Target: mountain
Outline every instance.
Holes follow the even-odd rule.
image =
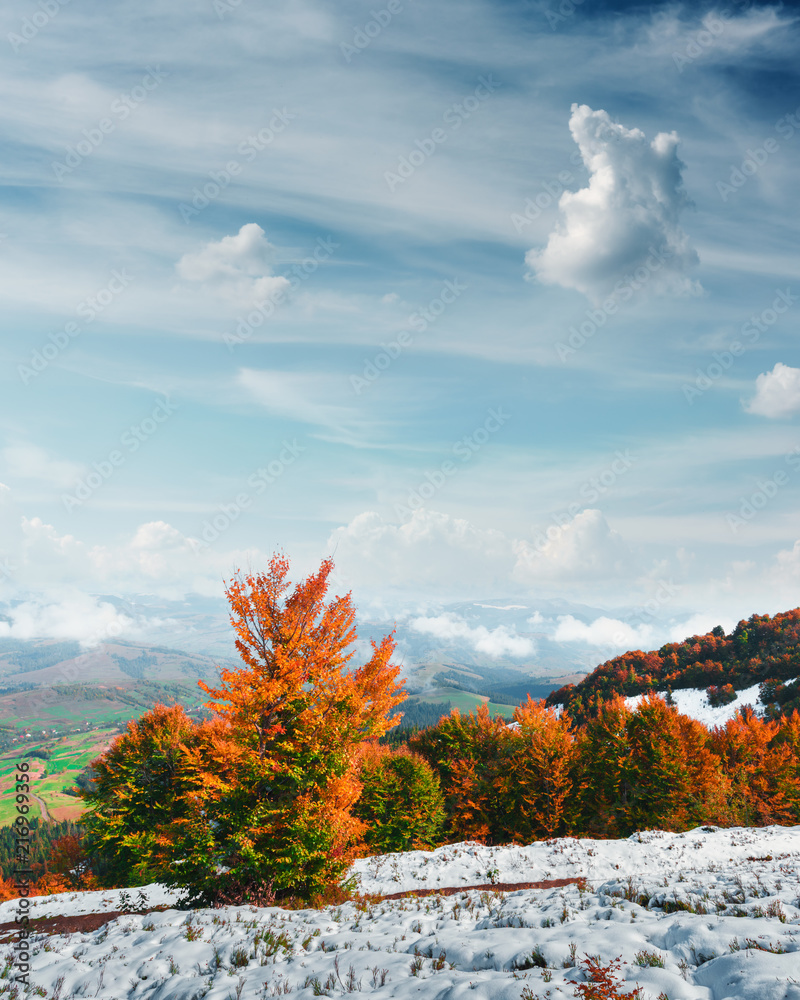
[[[198,687],[197,680],[215,681],[218,665],[232,666],[235,662],[166,647],[116,640],[83,649],[78,642],[46,639],[24,640],[2,638],[0,642],[0,716],[6,729],[31,728],[51,730],[74,726],[76,722],[100,725],[126,721],[139,715],[158,702],[170,703],[178,701],[195,711],[206,697]]]
[[[554,641],[555,632],[564,616],[589,624],[608,611],[563,601],[486,600],[454,603],[413,611],[401,608],[396,616],[361,614],[357,626],[360,640],[356,658],[369,656],[369,638],[377,639],[393,629],[398,643],[397,660],[403,664],[409,690],[428,699],[445,697],[448,690],[469,690],[485,695],[497,695],[497,702],[514,703],[530,692],[540,698],[565,682],[578,680],[598,663],[597,647],[581,642]],[[175,601],[149,595],[95,595],[98,604],[108,604],[131,622],[126,637],[83,649],[75,640],[44,638],[28,639],[0,638],[0,688],[26,688],[57,684],[95,685],[127,688],[137,682],[193,681],[214,677],[216,666],[238,663],[225,600],[194,594]],[[0,617],[10,624],[14,619],[15,602],[0,605]],[[614,613],[624,617],[625,608]]]
[[[771,717],[787,714],[800,707],[800,607],[774,616],[756,614],[741,622],[727,635],[720,625],[704,635],[690,637],[683,642],[666,644],[656,651],[631,651],[603,663],[577,684],[567,684],[547,697],[547,705],[562,707],[575,717],[581,717],[599,702],[617,696],[636,696],[652,691],[667,693],[687,690],[704,691],[708,707],[714,708],[736,699],[737,693],[750,689],[760,704],[760,711]]]

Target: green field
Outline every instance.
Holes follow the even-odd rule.
[[[76,819],[84,807],[81,800],[62,791],[63,787],[72,785],[76,776],[101,753],[118,732],[115,726],[38,741],[25,742],[0,753],[0,826],[10,825],[17,816],[14,787],[17,762],[25,760],[30,764],[30,790],[44,801],[52,819]],[[51,753],[49,760],[25,756],[30,750],[45,750]],[[31,796],[29,817],[41,816],[41,810]]]
[[[487,703],[491,716],[500,715],[511,717],[516,706],[511,704],[505,704],[489,701],[486,697],[450,687],[442,687],[424,692],[426,696],[413,695],[409,698],[409,702],[419,702],[434,703],[450,701],[452,708],[458,708],[460,712],[465,714],[475,710],[480,703]]]

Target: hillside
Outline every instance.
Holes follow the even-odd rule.
[[[122,895],[120,889],[32,898],[32,920],[65,914],[66,920],[38,924],[31,948],[30,985],[43,995],[94,996],[101,1000],[128,1000],[148,994],[162,1000],[257,998],[291,994],[299,999],[356,992],[396,997],[526,1000],[629,995],[638,983],[641,999],[722,1000],[796,1000],[800,921],[797,896],[799,827],[721,830],[711,827],[680,834],[648,831],[624,840],[555,839],[525,847],[490,848],[470,843],[452,844],[433,851],[378,856],[357,861],[352,871],[369,898],[333,907],[293,909],[224,906],[181,913],[175,896],[156,884]],[[621,957],[619,980],[625,992],[578,992],[587,981],[586,955],[605,965]],[[1,929],[12,927],[17,903],[0,904]],[[391,899],[392,894],[434,887],[433,895]],[[156,912],[118,914],[141,900],[142,908],[167,907]],[[510,884],[543,882],[552,884],[506,891]],[[454,894],[435,894],[435,887],[454,887]]]
[[[752,687],[760,703],[759,709],[771,718],[800,709],[800,685],[795,683],[800,673],[800,607],[774,616],[756,614],[741,622],[727,635],[719,625],[703,636],[693,636],[680,643],[670,643],[653,652],[631,651],[603,663],[577,684],[569,684],[550,694],[546,700],[548,706],[563,706],[570,714],[579,718],[590,712],[597,703],[617,696],[629,697],[655,691],[666,694],[689,689],[706,692],[708,705],[712,708],[735,700],[737,693]]]

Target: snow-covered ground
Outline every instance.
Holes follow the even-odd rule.
[[[716,707],[711,706],[705,689],[680,689],[672,691],[673,699],[678,711],[704,724],[709,728],[722,725],[739,713],[740,709],[746,705],[750,705],[758,715],[762,715],[764,707],[759,701],[760,686],[758,683],[736,693],[736,698],[727,704]],[[629,708],[635,709],[645,695],[636,695],[624,699]],[[666,692],[655,692],[662,697],[666,697]]]
[[[301,998],[358,992],[405,998],[521,1000],[522,996],[574,997],[575,983],[582,981],[581,958],[587,953],[607,961],[621,955],[627,991],[640,984],[646,997],[674,1000],[800,1000],[800,827],[757,830],[703,828],[682,835],[649,831],[622,841],[560,839],[524,847],[489,848],[471,844],[361,860],[353,867],[364,892],[388,894],[406,889],[586,876],[587,886],[506,892],[464,890],[449,896],[437,895],[302,911],[237,907],[188,912],[173,910],[121,917],[94,932],[33,938],[31,984],[43,987],[50,999],[62,975],[61,1000],[75,996],[114,1000],[173,1000],[259,998],[291,993]],[[32,901],[32,916],[117,909],[119,891],[38,898]],[[171,901],[162,889],[153,885],[144,889],[151,903]],[[16,902],[0,904],[0,922],[13,920]],[[11,982],[0,978],[1,997]]]

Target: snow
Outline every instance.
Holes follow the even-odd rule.
[[[800,905],[798,879],[800,828],[720,829],[707,827],[682,834],[647,831],[620,842],[564,838],[522,847],[487,847],[470,843],[360,860],[352,867],[364,892],[389,894],[403,889],[586,876],[588,885],[506,892],[463,890],[454,895],[352,903],[322,910],[237,907],[189,911],[172,910],[123,916],[93,932],[32,937],[31,983],[52,993],[63,975],[62,997],[96,997],[100,1000],[172,1000],[260,998],[291,992],[300,999],[315,995],[315,979],[326,995],[339,996],[351,990],[397,998],[520,1000],[525,985],[537,996],[571,997],[583,974],[576,965],[587,952],[607,961],[621,955],[627,990],[641,984],[646,999],[664,993],[672,1000],[800,1000]],[[119,891],[33,898],[31,916],[117,909]],[[150,902],[175,903],[175,897],[157,885],[144,888]],[[0,921],[13,920],[17,903],[0,904]],[[530,966],[534,950],[548,963],[545,969]],[[647,960],[645,953],[664,967],[635,964]]]
[[[704,724],[709,728],[722,725],[737,715],[742,707],[749,704],[755,711],[760,707],[758,703],[760,684],[757,683],[738,692],[735,699],[727,704],[711,708],[705,689],[685,689],[673,690],[672,695],[675,704],[680,712]],[[645,696],[641,694],[625,698],[625,704],[634,710]],[[666,699],[666,692],[655,692],[660,696]]]

